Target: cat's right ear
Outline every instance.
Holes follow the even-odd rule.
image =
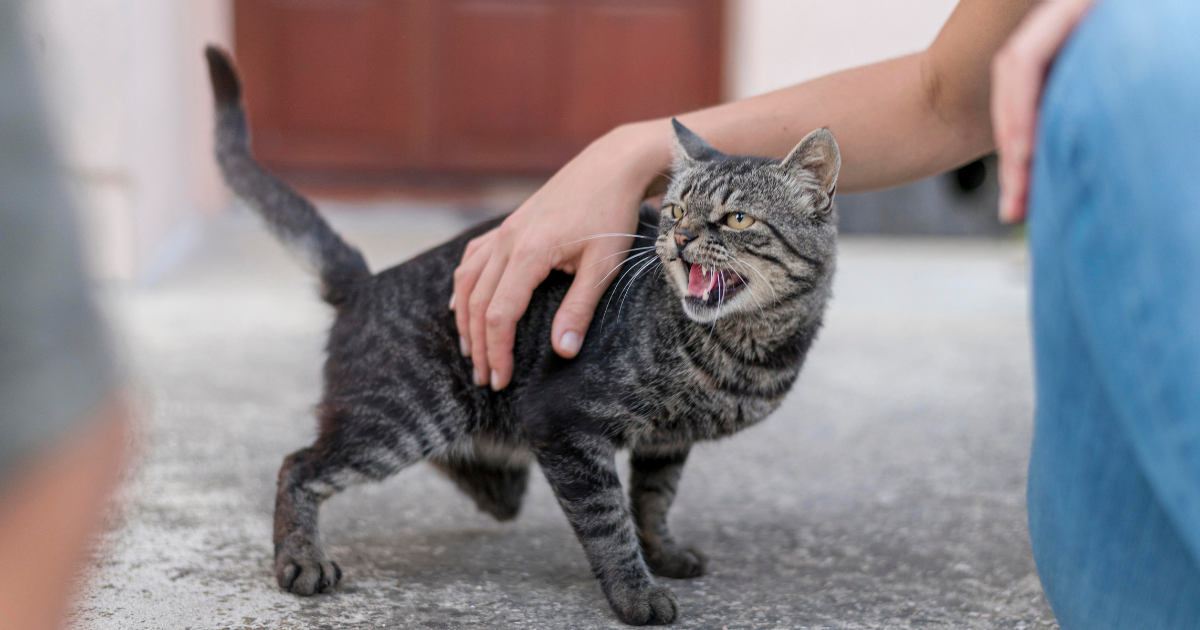
[[[723,154],[685,126],[676,119],[672,117],[672,124],[676,140],[675,153],[676,167],[692,165],[698,162],[710,161],[725,156]]]

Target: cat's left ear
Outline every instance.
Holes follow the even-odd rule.
[[[675,157],[677,166],[694,164],[694,163],[714,160],[724,156],[721,152],[714,148],[706,141],[686,127],[676,119],[672,118],[672,125],[676,140]]]
[[[806,187],[816,187],[816,196],[814,206],[818,212],[827,213],[831,210],[841,163],[839,148],[834,137],[826,126],[808,134],[780,164],[780,168],[798,180]]]

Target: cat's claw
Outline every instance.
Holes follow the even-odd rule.
[[[643,588],[630,592],[621,597],[609,598],[613,608],[622,622],[632,625],[662,625],[674,622],[678,618],[679,608],[675,595],[665,586],[652,584]]]
[[[707,559],[700,551],[693,547],[669,547],[661,550],[657,553],[646,553],[645,558],[648,566],[652,573],[659,576],[680,579],[685,579],[698,577],[704,574]]]
[[[323,553],[295,554],[280,553],[276,559],[276,575],[279,586],[286,591],[305,596],[328,592],[337,587],[342,578],[342,571],[337,564],[325,558]]]

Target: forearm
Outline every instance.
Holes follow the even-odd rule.
[[[680,120],[724,152],[783,157],[807,132],[827,125],[838,139],[843,159],[838,190],[850,192],[895,186],[942,172],[980,156],[994,148],[989,117],[989,66],[992,56],[1031,5],[1031,0],[967,0],[959,5],[929,50],[832,74],[774,92],[679,116]],[[665,171],[670,163],[670,133],[667,119],[635,124],[641,134],[643,163]]]
[[[924,52],[836,73],[768,94],[698,112],[680,119],[718,147],[729,152],[783,157],[808,131],[827,125],[837,138],[843,159],[838,188],[846,192],[873,189],[901,184],[952,168],[990,150],[991,139],[984,109],[975,116],[946,116],[938,107],[928,62]]]

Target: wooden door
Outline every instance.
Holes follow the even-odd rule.
[[[333,172],[527,173],[553,171],[597,136],[623,122],[673,114],[716,103],[720,95],[722,52],[722,0],[235,0],[236,52],[246,85],[246,97],[257,153],[266,164],[279,169]]]

